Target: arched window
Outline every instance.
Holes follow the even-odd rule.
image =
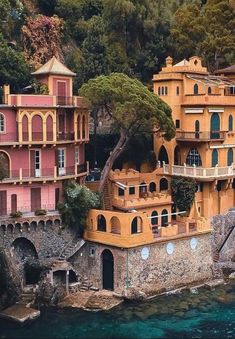
[[[228,123],[228,129],[229,131],[233,131],[233,117],[230,113]]]
[[[215,167],[218,163],[218,153],[217,149],[214,149],[212,152],[212,167]]]
[[[28,118],[25,114],[22,119],[22,137],[23,141],[28,141]]]
[[[106,220],[104,216],[102,215],[98,215],[97,218],[97,230],[99,231],[106,232]]]
[[[158,215],[157,211],[153,211],[151,215],[151,225],[158,225]]]
[[[178,96],[180,91],[179,86],[177,86],[176,89],[176,95]]]
[[[200,123],[197,119],[195,122],[195,138],[198,139],[199,139],[200,135]]]
[[[146,193],[147,195],[147,184],[144,182],[142,182],[139,187],[139,193],[140,197],[143,197]]]
[[[165,95],[169,94],[168,93],[168,87],[166,85],[165,90]]]
[[[162,87],[161,90],[161,94],[164,95],[164,87]]]
[[[151,182],[149,186],[149,191],[152,192],[156,192],[156,183],[155,182]]]
[[[220,118],[218,113],[213,113],[211,117],[211,139],[219,139],[220,135]]]
[[[174,150],[174,165],[180,165],[181,161],[180,150],[179,146],[177,145]]]
[[[121,232],[121,224],[119,219],[115,216],[113,216],[110,221],[111,227],[111,233],[118,234],[122,233]]]
[[[39,115],[34,115],[32,119],[32,140],[35,141],[42,141],[43,139],[43,121],[41,116]]]
[[[0,160],[1,174],[2,178],[9,178],[10,176],[10,158],[8,154],[2,151],[0,151]],[[5,200],[4,199],[0,199],[0,206],[1,204],[1,200]]]
[[[161,93],[161,87],[158,87],[158,94],[160,97]]]
[[[227,155],[227,165],[230,166],[231,166],[231,165],[233,162],[233,149],[231,148],[229,148]]]
[[[168,190],[168,180],[166,178],[162,178],[160,181],[160,192],[163,191]]]
[[[194,95],[198,95],[198,86],[196,83],[193,88],[193,93]]]
[[[80,127],[81,123],[81,118],[79,114],[77,117],[77,138],[78,140],[81,139],[81,125]]]
[[[140,217],[136,217],[132,220],[131,227],[131,234],[140,233],[142,232],[142,223],[143,223],[141,218]]]
[[[4,133],[5,131],[5,118],[4,114],[0,113],[0,133]]]
[[[162,209],[161,218],[161,226],[163,227],[168,225],[168,212],[165,208],[163,211]]]
[[[165,147],[163,146],[162,145],[159,151],[158,161],[160,161],[162,165],[163,161],[166,163],[164,164],[169,164],[169,160],[167,152]]]
[[[47,135],[47,141],[52,141],[53,139],[53,120],[51,116],[49,115],[47,118],[46,122],[46,126],[47,130],[46,129]]]
[[[208,94],[209,96],[212,92],[211,87],[208,87]]]
[[[202,163],[200,155],[197,149],[196,148],[192,148],[192,150],[191,148],[187,155],[186,162],[187,165],[191,166],[195,165],[196,166],[202,166]]]

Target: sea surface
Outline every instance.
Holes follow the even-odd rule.
[[[176,294],[161,296],[145,302],[125,302],[114,309],[110,311],[102,312],[92,312],[76,310],[64,310],[46,309],[42,310],[41,317],[27,325],[21,326],[13,324],[12,322],[0,321],[0,338],[165,338],[169,339],[176,338],[207,338],[214,339],[235,338],[235,283],[231,283],[226,285],[220,286],[212,290],[205,289],[193,290],[193,292],[187,291]]]

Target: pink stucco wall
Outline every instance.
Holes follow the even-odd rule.
[[[16,113],[15,111],[8,108],[2,108],[1,106],[0,110],[0,114],[1,112],[5,117],[5,131],[4,133],[0,133],[0,142],[9,141],[17,141],[18,137],[18,132],[16,120]]]
[[[47,185],[33,184],[29,186],[16,185],[1,185],[0,190],[2,191],[7,190],[7,213],[10,214],[11,212],[11,195],[16,193],[17,197],[17,210],[20,210],[22,212],[31,212],[31,188],[41,187],[41,208],[48,210],[55,210],[55,189],[58,188],[62,189],[62,182],[48,184]]]
[[[57,82],[60,81],[66,82],[66,95],[67,97],[71,97],[72,95],[71,90],[70,92],[71,82],[72,80],[68,78],[62,77],[53,77],[53,95],[58,95],[57,90]]]

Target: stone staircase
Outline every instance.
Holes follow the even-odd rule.
[[[70,258],[73,255],[85,244],[85,240],[81,239],[78,239],[77,238],[73,239],[68,243],[66,245],[62,250],[59,256],[59,260],[66,260]]]
[[[105,210],[112,210],[113,208],[112,209],[111,196],[109,190],[109,180],[106,180],[104,188],[103,197],[103,206]]]
[[[20,300],[17,303],[17,304],[24,305],[27,307],[29,307],[33,304],[35,300],[37,287],[34,285],[28,285],[24,287],[22,292],[20,296]]]

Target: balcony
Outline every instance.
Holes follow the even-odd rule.
[[[177,131],[176,134],[176,139],[177,141],[186,142],[200,142],[219,141],[224,141],[226,136],[227,131],[215,131],[195,132]]]
[[[34,169],[24,169],[20,168],[20,169],[9,172],[9,176],[5,178],[1,181],[2,184],[6,183],[27,182],[56,181],[66,179],[74,178],[87,175],[89,171],[89,163],[87,162],[86,164],[70,166],[70,167],[59,168],[56,166],[50,168]]]
[[[217,166],[209,168],[198,167],[194,166],[189,166],[185,165],[183,166],[163,164],[163,174],[173,175],[177,176],[188,177],[196,179],[202,181],[212,181],[216,179],[224,179],[235,176],[235,171],[233,165],[229,166],[221,167]]]
[[[70,141],[74,140],[74,132],[58,132],[57,135],[57,141]]]
[[[56,100],[57,105],[62,106],[74,106],[73,97],[62,96],[58,96],[57,95]]]
[[[200,94],[196,95],[192,94],[187,94],[183,96],[183,100],[182,105],[185,106],[235,106],[235,95],[230,95],[224,94],[226,95],[216,94],[212,95],[204,94]]]

